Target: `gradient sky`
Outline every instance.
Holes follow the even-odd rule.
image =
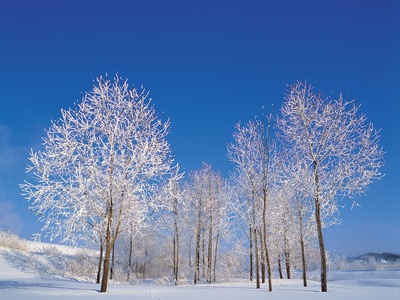
[[[60,118],[60,109],[70,107],[92,88],[94,78],[107,73],[111,76],[117,72],[131,84],[149,90],[158,111],[163,119],[170,118],[172,125],[169,140],[176,159],[186,170],[200,168],[203,161],[207,161],[226,175],[233,169],[226,156],[227,143],[231,142],[235,123],[239,121],[245,122],[261,114],[261,106],[278,113],[287,85],[299,80],[305,80],[326,96],[337,97],[341,91],[348,100],[354,99],[375,126],[382,129],[381,144],[387,152],[385,157],[384,178],[370,186],[366,196],[359,199],[361,207],[350,210],[351,203],[344,203],[342,225],[324,230],[328,250],[349,253],[372,251],[400,252],[400,124],[400,1],[393,0],[277,1],[121,1],[86,0],[82,1],[34,1],[0,0],[0,228],[13,231],[28,239],[42,227],[30,212],[18,186],[24,179],[30,148],[39,149],[44,130],[50,126],[50,120]]]

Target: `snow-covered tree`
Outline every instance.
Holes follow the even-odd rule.
[[[257,246],[257,235],[254,234],[258,218],[256,214],[251,184],[247,178],[246,174],[239,169],[236,169],[231,176],[231,180],[233,184],[232,193],[232,199],[230,207],[231,215],[230,221],[232,229],[231,230],[236,232],[236,242],[242,243],[242,248],[246,248],[248,244],[249,270],[249,278],[252,282],[254,278],[254,269],[257,269],[256,277],[257,283],[258,281],[257,288],[259,285],[259,274],[258,269],[259,265],[258,256],[254,256],[254,246]],[[240,238],[245,239],[245,241],[241,242]],[[256,264],[253,263],[256,259]]]
[[[289,207],[289,211],[291,211],[291,215],[285,217],[291,220],[292,229],[295,230],[297,239],[296,239],[295,243],[300,245],[301,255],[301,260],[303,280],[303,285],[307,287],[307,278],[306,247],[311,239],[313,239],[315,235],[315,219],[312,219],[313,203],[310,199],[310,191],[312,191],[313,181],[313,177],[307,169],[307,165],[304,160],[300,159],[299,153],[297,152],[295,148],[291,149],[290,148],[281,152],[281,158],[282,162],[280,166],[280,189],[284,190],[285,197],[284,201]]]
[[[183,230],[184,216],[184,190],[181,182],[184,174],[180,172],[180,168],[178,164],[170,171],[171,176],[167,177],[165,181],[158,186],[158,191],[155,195],[155,201],[159,202],[160,209],[156,210],[154,214],[152,214],[151,221],[155,231],[156,231],[167,240],[170,245],[168,248],[171,248],[170,255],[172,264],[174,285],[178,285],[178,280],[180,263],[181,251],[181,234]]]
[[[51,125],[43,139],[43,151],[32,151],[29,159],[31,163],[27,170],[33,172],[34,182],[25,182],[21,187],[25,196],[31,203],[31,209],[44,223],[42,233],[49,234],[51,238],[59,237],[63,242],[75,243],[86,235],[100,237],[105,246],[104,266],[101,287],[101,292],[106,292],[107,286],[111,251],[119,234],[126,230],[140,231],[149,209],[154,203],[149,202],[148,194],[153,184],[170,170],[172,161],[170,154],[170,148],[166,138],[169,131],[169,121],[163,122],[158,117],[146,91],[129,87],[127,82],[116,75],[113,82],[107,78],[99,77],[92,90],[83,97],[82,101],[73,108],[61,111],[63,116]]]
[[[173,234],[172,235],[172,256],[174,280],[174,284],[177,285],[178,281],[180,261],[180,237],[182,230],[182,214],[183,198],[184,190],[180,186],[180,180],[184,175],[179,173],[179,166],[177,166],[176,170],[173,174],[172,178],[168,181],[166,198],[168,200],[169,205],[168,209],[171,214],[171,222],[169,223],[173,229],[172,230]]]
[[[271,250],[271,257],[274,257],[278,263],[278,266],[280,277],[282,277],[282,270],[281,261],[285,261],[286,275],[289,280],[291,276],[292,257],[296,251],[297,245],[295,241],[297,235],[295,223],[296,221],[296,217],[294,213],[294,209],[290,202],[292,191],[284,185],[278,186],[277,184],[270,193],[269,201],[270,205],[270,212],[268,220],[270,230]]]
[[[209,283],[216,281],[216,274],[219,250],[223,229],[227,222],[227,210],[229,199],[229,189],[226,181],[218,171],[213,170],[211,165],[207,163],[203,163],[202,169],[193,171],[189,175],[189,181],[186,186],[185,198],[187,202],[191,207],[191,212],[188,218],[192,224],[192,231],[195,237],[194,276],[194,283],[195,285],[202,276]]]
[[[354,198],[365,193],[368,185],[374,180],[381,178],[380,168],[383,164],[383,151],[379,144],[379,132],[374,129],[372,123],[368,123],[365,115],[359,113],[359,106],[354,105],[353,101],[348,102],[343,99],[341,94],[337,100],[325,99],[322,95],[314,93],[311,86],[301,82],[298,82],[290,86],[281,109],[281,117],[278,122],[279,135],[286,145],[296,151],[305,162],[309,173],[308,176],[312,176],[313,184],[310,194],[314,205],[321,261],[321,291],[327,292],[327,265],[324,241],[322,232],[324,221],[329,222],[329,216],[337,216],[338,206],[338,201],[343,198]]]
[[[239,177],[249,182],[247,185],[251,187],[250,197],[251,201],[253,220],[254,234],[258,234],[260,238],[261,257],[263,280],[265,277],[265,265],[267,266],[269,290],[272,291],[272,272],[269,254],[269,248],[267,236],[267,220],[268,196],[274,183],[275,178],[275,159],[274,161],[275,147],[271,137],[270,128],[272,116],[258,120],[250,121],[243,126],[239,123],[236,127],[236,130],[233,135],[235,142],[228,146],[228,158],[235,164],[238,171],[242,175]],[[261,208],[261,227],[257,230],[257,224],[254,223],[258,218],[256,216]],[[257,238],[255,235],[255,251],[258,253]],[[257,288],[259,288],[258,273],[257,274]],[[255,266],[258,267],[257,261]]]

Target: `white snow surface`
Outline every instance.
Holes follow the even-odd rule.
[[[326,299],[354,300],[358,299],[367,300],[371,299],[400,300],[400,270],[376,271],[341,271],[329,273],[328,293],[321,293],[319,281],[308,281],[309,286],[304,288],[300,279],[285,280],[273,279],[273,291],[269,292],[266,284],[257,290],[254,282],[242,281],[214,284],[182,285],[178,286],[168,285],[161,285],[157,283],[136,285],[126,284],[109,284],[107,293],[99,293],[100,286],[78,278],[68,278],[34,271],[25,265],[31,263],[27,259],[37,259],[35,255],[24,254],[19,256],[25,259],[18,259],[18,251],[0,247],[0,299],[12,299],[16,300],[23,299],[35,300],[52,299],[111,299],[115,300],[124,299],[146,300],[215,299],[221,300],[250,299],[254,300],[263,299],[276,300],[297,299],[301,300]],[[65,253],[74,254],[73,248],[58,248]],[[34,251],[38,248],[33,244],[29,251]]]

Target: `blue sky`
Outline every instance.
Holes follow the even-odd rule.
[[[382,180],[371,185],[367,195],[358,200],[362,207],[350,210],[350,202],[342,211],[342,225],[329,228],[325,232],[327,248],[331,251],[344,252],[384,251],[400,253],[400,197],[398,192],[400,181],[400,136],[399,131],[400,99],[400,2],[395,0],[325,1],[114,1],[89,0],[81,1],[24,1],[0,0],[0,228],[13,230],[27,239],[42,226],[28,210],[29,205],[20,194],[18,184],[24,180],[30,148],[39,149],[42,137],[51,120],[60,118],[60,109],[70,107],[92,88],[94,78],[107,73],[111,75],[117,72],[135,86],[143,86],[148,90],[162,118],[170,118],[172,125],[169,138],[176,160],[187,170],[199,168],[204,160],[227,175],[233,167],[226,158],[226,146],[232,140],[235,122],[248,120],[261,113],[261,106],[278,113],[287,85],[299,80],[306,80],[327,96],[337,96],[341,91],[346,98],[362,105],[361,110],[377,128],[382,128],[381,143],[387,153],[385,157],[386,164],[382,171],[386,174]]]

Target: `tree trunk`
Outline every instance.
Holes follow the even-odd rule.
[[[303,285],[305,287],[307,287],[306,268],[305,248],[304,244],[303,227],[303,218],[300,210],[299,213],[300,231],[300,239],[302,258],[302,267]]]
[[[142,264],[142,278],[146,278],[147,276],[146,274],[147,270],[148,254],[148,249],[146,245],[145,254],[145,259],[143,263]]]
[[[281,256],[282,255],[278,254],[278,267],[280,279],[283,279],[283,276],[281,264]]]
[[[102,266],[103,260],[103,250],[104,246],[103,243],[103,239],[104,238],[100,237],[100,250],[99,261],[97,275],[96,283],[98,284],[100,283],[101,273]]]
[[[135,273],[135,277],[136,279],[139,278],[139,262],[137,258],[136,258],[134,263],[135,269],[134,267]]]
[[[173,243],[173,267],[174,281],[174,285],[178,285],[178,280],[179,262],[179,238],[178,233],[176,233],[174,234]]]
[[[107,287],[109,274],[109,265],[111,252],[112,248],[111,241],[111,223],[112,209],[110,209],[106,235],[105,244],[106,249],[104,262],[103,271],[103,275],[102,279],[100,292],[105,292],[107,291]]]
[[[258,244],[257,237],[256,220],[255,206],[254,199],[254,189],[252,192],[252,216],[253,222],[252,226],[255,247],[256,265],[256,288],[259,289],[260,289],[260,285],[259,266],[259,257]]]
[[[291,279],[290,266],[290,253],[288,245],[287,235],[287,231],[285,228],[284,235],[284,249],[285,263],[287,279]]]
[[[173,250],[174,280],[174,284],[178,286],[178,280],[179,260],[179,239],[178,220],[177,203],[177,199],[175,199],[174,216],[174,227]]]
[[[287,251],[285,251],[285,263],[286,267],[287,279],[291,279],[290,261],[290,253],[287,249]]]
[[[105,244],[106,242],[106,251],[105,255],[103,271],[103,275],[100,292],[106,292],[107,290],[109,271],[110,258],[112,249],[115,244],[116,239],[118,235],[121,222],[122,210],[120,210],[117,220],[117,225],[114,233],[113,235],[111,231],[113,218],[113,201],[111,196],[111,198],[110,205],[108,215]]]
[[[132,232],[130,235],[129,253],[128,264],[128,269],[127,280],[129,283],[131,273],[132,263],[132,259],[133,245],[133,241]]]
[[[205,234],[206,224],[203,229],[203,234],[201,240],[202,259],[202,278],[204,279],[206,276],[206,266],[205,245],[205,241],[206,237]]]
[[[251,224],[249,224],[249,248],[250,271],[250,281],[253,281],[253,242],[252,231]]]
[[[200,210],[198,213],[198,220],[196,236],[196,240],[195,257],[195,265],[194,284],[196,285],[199,279],[200,267],[200,255],[201,231],[201,223],[200,225],[201,218],[200,220],[201,216]]]
[[[177,235],[175,235],[173,239],[173,271],[174,281],[174,285],[178,285],[178,248],[177,243],[178,243],[177,239]]]
[[[254,229],[254,238],[255,246],[256,264],[256,288],[259,289],[260,289],[260,282],[259,265],[259,255],[258,246],[257,235],[257,231],[255,227]]]
[[[316,206],[316,216],[317,228],[319,245],[320,249],[321,263],[321,292],[327,292],[327,265],[325,249],[323,235],[322,231],[322,227],[320,213],[320,205],[318,201],[317,200],[315,204]]]
[[[172,237],[173,247],[173,273],[174,285],[178,285],[176,283],[176,238],[175,233],[173,239]]]
[[[321,266],[321,292],[327,292],[327,265],[325,249],[322,229],[321,214],[321,210],[319,198],[319,179],[317,169],[317,163],[318,162],[314,161],[315,181],[316,194],[315,197],[315,213],[317,229],[319,245],[320,250]]]
[[[180,249],[179,240],[179,236],[177,233],[176,240],[176,266],[175,281],[175,285],[178,285],[179,266],[179,259]]]
[[[264,206],[263,204],[263,228],[264,234],[263,239],[264,237],[265,256],[266,260],[268,273],[268,277],[269,291],[272,291],[272,278],[271,265],[270,261],[268,248],[267,241],[266,219],[266,215],[267,197],[267,192],[265,186],[263,189]]]
[[[208,239],[208,246],[207,265],[207,282],[210,283],[212,282],[212,251],[213,233],[213,226],[212,217],[210,214],[209,236]]]
[[[218,254],[218,249],[220,233],[220,232],[219,228],[217,234],[216,239],[214,256],[214,260],[213,275],[213,281],[216,282],[216,269]]]
[[[192,242],[191,244],[192,238],[191,236],[190,239],[190,240],[188,244],[188,262],[190,270],[192,267],[192,261],[191,252],[192,246],[191,248]]]
[[[260,244],[261,262],[261,283],[265,283],[266,274],[265,261],[265,255],[263,239],[262,233],[260,231],[260,237],[259,235],[260,240]]]
[[[115,259],[115,245],[113,245],[112,250],[111,257],[111,261],[110,276],[110,280],[114,279],[113,278],[114,273]]]

